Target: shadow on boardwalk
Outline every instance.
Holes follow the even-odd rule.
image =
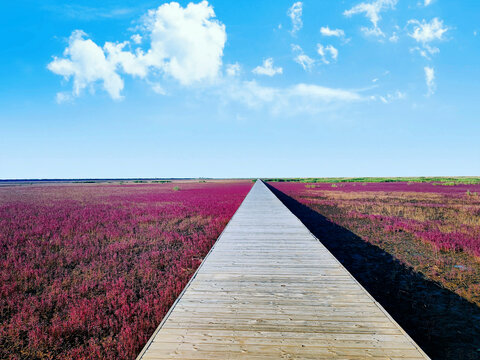
[[[436,283],[427,279],[422,275],[403,265],[391,255],[378,247],[370,244],[350,231],[331,222],[320,214],[271,186],[267,185],[274,193],[334,255],[366,289],[394,318],[432,359],[480,359],[480,308],[452,292],[441,287]]]

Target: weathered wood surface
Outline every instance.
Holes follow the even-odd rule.
[[[370,296],[332,255],[261,181],[257,181],[213,248],[138,358],[143,360],[164,359],[393,359],[429,359],[426,355],[374,299]]]

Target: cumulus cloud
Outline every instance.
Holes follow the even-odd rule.
[[[161,5],[158,9],[149,11],[145,21],[147,30],[151,39],[151,47],[146,54],[139,53],[139,57],[150,66],[156,67],[177,80],[184,85],[188,85],[196,81],[214,79],[218,75],[222,62],[223,51],[226,40],[225,26],[215,19],[215,12],[206,0],[197,4],[189,3],[185,9],[175,2]]]
[[[102,82],[103,87],[113,99],[120,99],[122,90],[124,86],[123,81],[116,71],[116,65],[106,58],[104,51],[90,39],[85,39],[86,34],[78,30],[72,33],[69,40],[69,44],[64,53],[64,58],[60,58],[54,57],[54,60],[48,64],[48,69],[56,74],[63,76],[67,80],[73,77],[73,95],[78,96],[89,85],[98,81]],[[57,100],[65,97],[57,95]]]
[[[129,51],[130,43],[127,41],[120,43],[105,42],[103,49],[109,62],[114,70],[120,70],[129,75],[145,78],[147,76],[149,69],[146,59],[141,56],[141,52],[139,50],[136,54]]]
[[[320,33],[324,36],[345,37],[345,33],[344,30],[340,29],[330,29],[329,26],[325,26],[327,27],[321,27],[320,29]]]
[[[433,67],[429,67],[428,66],[424,67],[426,86],[427,84],[427,96],[433,95],[434,94],[436,89],[435,76],[435,72]]]
[[[145,50],[138,46],[135,50],[129,41],[117,43],[107,42],[102,48],[96,44],[81,31],[74,31],[71,36],[63,58],[55,58],[48,66],[49,70],[66,78],[73,78],[73,95],[78,96],[84,88],[100,82],[113,99],[119,99],[124,85],[121,73],[144,78],[151,76],[160,76],[173,79],[185,86],[202,81],[213,81],[218,77],[222,64],[223,51],[226,40],[225,26],[216,19],[213,9],[206,0],[197,4],[191,3],[184,8],[175,2],[167,3],[149,11],[143,19],[142,27],[145,32],[144,38],[149,39],[149,48]],[[134,35],[132,39],[135,44],[142,42],[142,37]]]
[[[336,61],[338,57],[338,50],[334,47],[331,45],[324,46],[321,44],[317,44],[317,51],[320,56],[323,63],[328,64],[329,64],[331,60]]]
[[[302,17],[302,13],[303,3],[301,2],[296,2],[288,9],[287,14],[290,18],[292,22],[292,28],[291,33],[294,34],[298,31],[303,27]]]
[[[283,68],[281,67],[274,67],[273,62],[273,58],[268,58],[264,60],[262,65],[257,67],[252,70],[252,72],[258,75],[274,76],[274,75],[283,73]]]
[[[430,5],[433,1],[434,0],[424,0],[424,6],[426,7]]]
[[[363,13],[372,24],[373,26],[372,28],[362,27],[362,30],[365,34],[375,36],[385,36],[381,29],[378,27],[378,23],[381,19],[380,12],[390,9],[394,9],[396,4],[397,4],[398,0],[377,0],[369,3],[365,2],[359,4],[348,10],[345,10],[343,14],[348,17],[354,15]]]

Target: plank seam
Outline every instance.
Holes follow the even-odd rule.
[[[154,332],[145,345],[142,350],[136,358],[136,360],[141,360],[148,349],[153,342],[156,336],[163,326],[184,294],[196,277],[209,256],[213,251],[218,242],[221,240],[222,236],[227,229],[229,225],[241,207],[252,190],[253,186],[252,187],[247,194],[223,230],[205,257],[182,291],[176,299]]]
[[[346,272],[350,277],[367,295],[374,303],[380,311],[382,311],[386,316],[402,333],[421,354],[425,356],[426,359],[431,359],[416,343],[405,331],[391,316],[375,299],[357,280],[340,262],[326,247],[308,228],[294,213],[287,208],[290,212],[308,231],[312,237],[322,244],[322,245],[326,250],[335,260]],[[262,179],[261,181],[264,185],[281,203],[281,201],[268,187]],[[287,207],[286,206],[282,201],[283,206]]]

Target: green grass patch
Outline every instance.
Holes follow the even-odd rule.
[[[473,185],[480,184],[480,177],[374,177],[340,178],[329,177],[324,178],[276,178],[262,179],[267,182],[289,182],[312,183],[372,183],[402,182],[415,183],[432,183],[436,185],[451,186],[461,184],[469,184]]]

